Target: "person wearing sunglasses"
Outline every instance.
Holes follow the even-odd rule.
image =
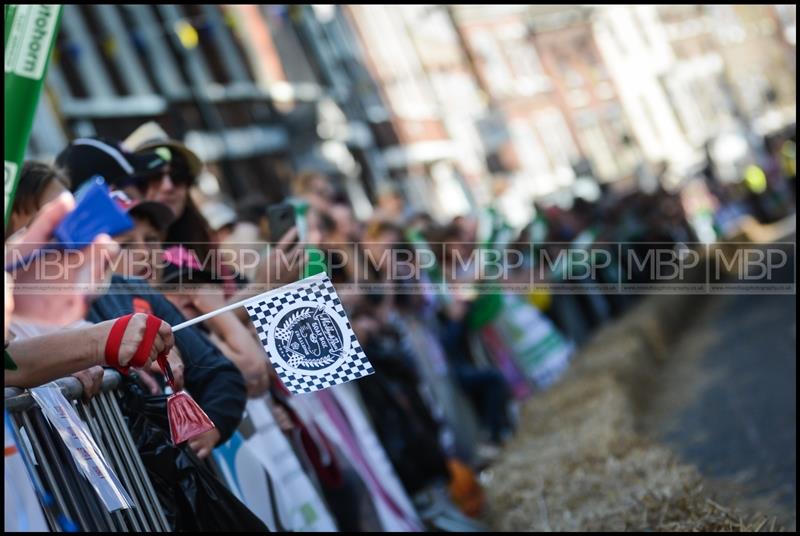
[[[140,126],[122,142],[123,147],[137,154],[155,153],[166,162],[165,166],[155,169],[150,173],[137,175],[134,185],[137,191],[125,190],[132,197],[166,204],[173,212],[176,217],[167,230],[164,242],[165,246],[182,246],[191,251],[203,262],[209,259],[216,245],[211,227],[190,195],[190,189],[203,169],[203,164],[200,158],[184,144],[172,138],[156,123],[151,121]],[[226,277],[224,281],[224,292],[227,298],[236,292],[236,278]]]
[[[175,218],[168,230],[165,242],[178,245],[191,242],[193,249],[198,249],[197,253],[205,253],[211,241],[210,227],[189,194],[190,188],[202,170],[203,164],[199,157],[184,144],[172,138],[156,123],[151,121],[140,126],[122,142],[123,147],[137,154],[153,152],[165,161],[167,165],[155,169],[150,173],[137,175],[135,185],[138,192],[126,191],[129,195],[139,197],[143,200],[163,203],[173,211]]]

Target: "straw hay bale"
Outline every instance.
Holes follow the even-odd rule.
[[[774,528],[775,521],[759,515],[750,518],[718,504],[704,491],[702,477],[694,467],[680,462],[668,449],[638,435],[636,427],[638,397],[646,396],[648,381],[653,379],[659,361],[653,359],[654,348],[668,356],[663,334],[667,325],[653,320],[666,307],[687,308],[678,299],[650,299],[614,325],[604,330],[583,349],[565,378],[551,389],[529,400],[521,409],[519,432],[505,448],[499,461],[483,473],[489,506],[485,521],[493,529],[499,531],[645,531],[756,531]],[[676,313],[669,322],[686,322]]]

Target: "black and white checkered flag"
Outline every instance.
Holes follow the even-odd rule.
[[[289,390],[294,393],[307,393],[344,383],[372,374],[374,370],[357,340],[334,287],[325,273],[315,275],[248,300],[245,306],[261,341],[278,375]]]

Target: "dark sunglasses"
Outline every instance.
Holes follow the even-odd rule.
[[[168,173],[173,183],[179,186],[189,186],[194,182],[194,178],[191,173],[186,163],[180,159],[177,158],[168,164],[168,168],[163,168],[155,172],[138,177],[136,182],[138,187],[144,191],[155,183],[160,183],[163,179],[164,175]]]

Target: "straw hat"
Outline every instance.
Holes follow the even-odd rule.
[[[177,140],[170,138],[160,125],[153,121],[150,121],[140,126],[122,142],[123,146],[134,152],[141,152],[154,149],[160,147],[167,147],[183,155],[187,162],[191,174],[196,178],[202,169],[203,163],[200,158],[183,143]]]

